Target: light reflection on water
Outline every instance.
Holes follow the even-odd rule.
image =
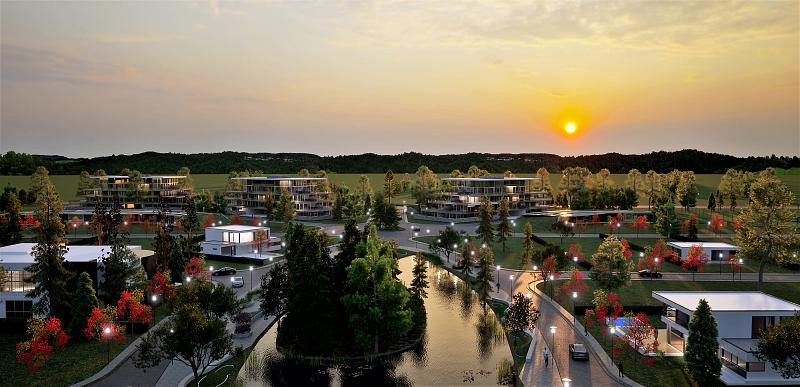
[[[461,280],[444,270],[432,266],[427,270],[430,284],[425,302],[427,313],[427,327],[420,344],[410,350],[372,362],[352,362],[336,365],[313,364],[286,359],[275,348],[277,325],[273,326],[259,341],[239,375],[246,386],[304,386],[455,385],[459,384],[480,385],[496,385],[496,366],[505,358],[510,360],[510,354],[501,327],[491,311],[485,316],[476,294]],[[410,283],[413,260],[406,257],[400,261],[401,278],[406,284]]]

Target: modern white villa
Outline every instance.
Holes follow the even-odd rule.
[[[236,188],[227,191],[225,195],[228,206],[231,210],[256,215],[264,214],[266,210],[267,194],[271,194],[273,200],[277,203],[283,192],[288,192],[292,197],[296,213],[296,220],[312,220],[329,219],[332,214],[333,203],[327,178],[307,177],[291,177],[273,176],[271,177],[250,177],[234,178]]]
[[[427,207],[422,208],[419,217],[423,219],[458,222],[468,222],[478,220],[478,211],[481,199],[486,195],[496,209],[503,198],[508,198],[511,216],[517,216],[532,212],[538,212],[550,208],[552,204],[552,199],[547,191],[543,189],[541,178],[525,178],[494,176],[484,176],[475,178],[447,178],[443,179],[445,189],[440,192],[437,199],[429,201]]]
[[[248,258],[265,258],[273,255],[266,252],[281,250],[281,242],[279,238],[271,236],[270,232],[270,228],[257,226],[235,225],[225,225],[227,226],[207,227],[205,230],[205,241],[200,243],[201,250],[202,254],[211,255]]]
[[[141,183],[135,188],[127,175],[91,176],[96,186],[83,191],[83,207],[94,207],[98,202],[106,206],[117,204],[121,209],[158,209],[164,203],[169,209],[178,210],[183,209],[186,198],[192,193],[191,189],[185,186],[186,176],[174,175],[143,175]]]
[[[680,353],[684,352],[689,322],[700,300],[704,299],[708,302],[718,327],[719,354],[723,364],[721,379],[726,385],[779,385],[800,384],[800,379],[785,379],[772,368],[771,364],[760,360],[753,354],[758,338],[766,328],[779,324],[782,318],[793,316],[800,309],[800,305],[757,291],[736,292],[732,291],[654,291],[652,297],[663,303],[663,313],[661,319],[666,325],[667,346]]]
[[[8,271],[9,277],[7,281],[0,285],[0,319],[26,319],[31,316],[32,305],[34,300],[25,294],[35,287],[34,283],[28,282],[32,274],[26,270],[34,261],[32,251],[35,245],[34,243],[20,243],[13,245],[0,247],[0,265]],[[104,279],[102,271],[98,269],[103,257],[111,252],[111,246],[68,246],[68,250],[64,256],[66,267],[75,272],[88,272],[92,278],[94,287]],[[126,246],[141,258],[152,255],[152,251],[142,250],[140,245]]]
[[[726,243],[718,242],[668,242],[667,245],[675,251],[679,253],[680,258],[684,259],[687,255],[688,250],[693,246],[699,246],[705,254],[709,263],[726,263],[729,259],[730,256],[735,255],[738,250],[737,246]]]

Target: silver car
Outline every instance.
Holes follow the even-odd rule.
[[[580,359],[587,360],[589,359],[589,354],[584,344],[578,343],[569,344],[569,351],[572,359],[576,360]]]
[[[243,277],[239,276],[237,277],[231,277],[231,285],[233,288],[237,288],[244,287],[244,284]]]

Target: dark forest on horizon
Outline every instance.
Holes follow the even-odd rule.
[[[10,151],[0,156],[0,175],[30,175],[38,165],[45,166],[53,175],[73,175],[85,170],[90,171],[101,169],[114,173],[125,168],[141,170],[150,173],[173,173],[185,165],[195,174],[222,174],[237,170],[260,170],[268,174],[293,173],[304,168],[314,172],[321,169],[336,173],[383,173],[389,170],[399,173],[414,173],[420,165],[426,165],[433,171],[442,172],[457,169],[466,170],[471,165],[478,165],[494,173],[501,173],[507,170],[517,173],[532,173],[541,167],[547,168],[551,173],[558,172],[568,167],[585,167],[594,172],[606,167],[613,173],[625,173],[634,168],[644,171],[653,170],[660,173],[666,173],[675,169],[692,171],[702,174],[723,173],[730,168],[746,171],[758,171],[769,167],[786,169],[800,167],[800,158],[796,156],[759,156],[739,157],[689,149],[677,151],[660,151],[643,154],[627,154],[611,153],[595,155],[567,156],[540,153],[502,154],[473,153],[442,155],[432,155],[410,152],[394,155],[379,155],[371,153],[356,155],[325,156],[303,153],[254,153],[240,152],[196,153],[191,154],[147,152],[129,155],[116,155],[88,158],[70,158],[62,156],[32,155]]]

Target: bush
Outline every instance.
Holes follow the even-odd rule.
[[[235,329],[235,333],[238,334],[246,333],[251,331],[251,324],[249,323],[237,323]]]

